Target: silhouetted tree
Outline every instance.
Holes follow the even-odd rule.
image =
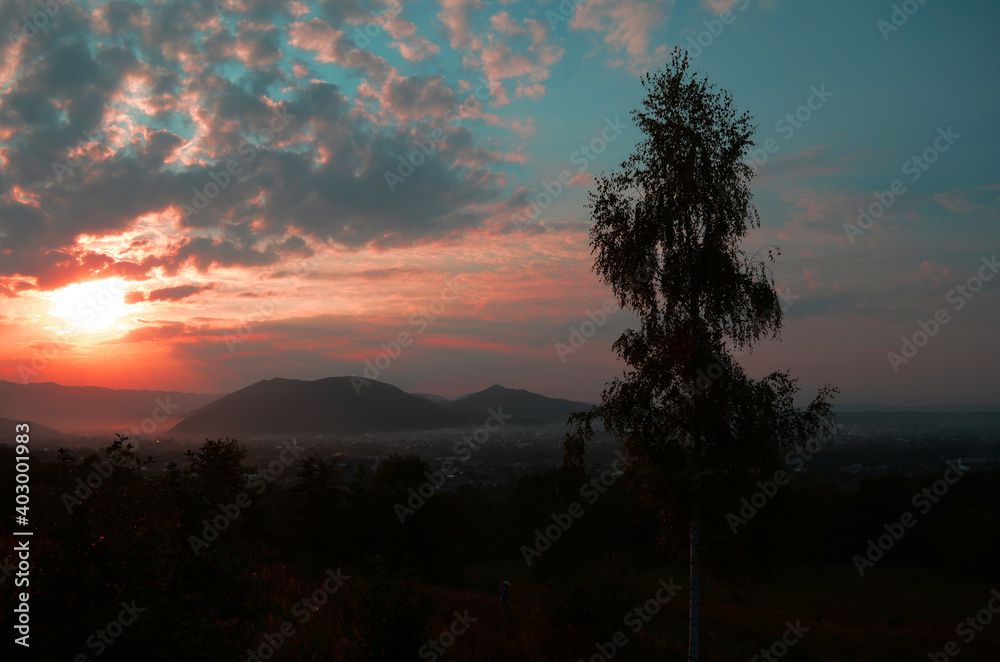
[[[248,468],[243,465],[243,461],[247,456],[248,450],[235,439],[227,437],[223,439],[208,440],[198,451],[188,451],[184,453],[190,462],[189,474],[196,487],[210,506],[215,506],[220,500],[231,499],[246,487]]]
[[[296,473],[299,480],[299,487],[305,494],[308,501],[318,504],[335,503],[340,501],[344,494],[340,484],[340,458],[336,457],[326,460],[316,453],[305,458]]]
[[[576,426],[566,438],[567,464],[582,466],[585,442],[592,437],[594,420],[603,419],[606,429],[623,441],[625,453],[635,459],[625,474],[644,504],[660,523],[664,546],[686,527],[690,565],[689,660],[699,659],[700,535],[703,508],[720,500],[719,488],[746,484],[747,476],[761,477],[783,450],[817,434],[829,417],[832,388],[824,387],[805,411],[795,408],[796,383],[786,372],[776,372],[760,380],[749,379],[732,355],[769,335],[777,336],[783,318],[780,302],[768,265],[756,255],[748,256],[739,246],[750,228],[760,227],[749,184],[753,171],[743,160],[752,143],[751,116],[737,114],[731,96],[690,73],[688,55],[678,48],[663,71],[643,77],[647,97],[631,117],[645,136],[617,173],[599,176],[589,201],[594,223],[590,233],[597,272],[611,288],[623,309],[635,311],[641,327],[624,331],[613,347],[627,366],[623,377],[608,384],[596,409],[570,419]],[[651,263],[653,268],[636,272],[635,265]]]
[[[303,548],[310,549],[316,558],[323,558],[336,548],[339,536],[338,525],[343,517],[342,509],[347,493],[340,480],[340,457],[335,457],[327,460],[315,453],[305,458],[296,472],[298,481],[292,491],[293,499],[291,506],[282,505],[297,516],[290,522]]]

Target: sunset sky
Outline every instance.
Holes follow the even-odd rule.
[[[640,138],[628,115],[642,101],[641,73],[664,64],[673,46],[690,47],[696,68],[756,117],[761,158],[752,186],[763,226],[746,239],[749,252],[773,243],[785,252],[773,271],[787,302],[782,340],[766,342],[742,361],[753,375],[789,368],[807,393],[828,381],[841,389],[838,401],[904,405],[1000,405],[1000,281],[989,266],[1000,251],[999,5],[994,2],[901,2],[754,0],[540,0],[347,0],[49,1],[51,18],[35,3],[16,0],[0,6],[0,380],[224,393],[263,379],[357,375],[404,331],[411,340],[377,377],[400,388],[452,397],[496,384],[595,402],[605,382],[622,372],[610,344],[634,320],[615,311],[575,353],[556,351],[611,295],[592,272],[586,199],[595,173],[614,170]],[[904,363],[889,360],[914,333],[922,346]],[[924,345],[919,333],[941,308],[948,318]],[[860,206],[879,216],[856,233]]]

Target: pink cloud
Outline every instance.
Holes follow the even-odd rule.
[[[495,30],[506,36],[510,36],[522,34],[526,32],[525,28],[517,23],[505,10],[491,17],[491,24]]]
[[[977,204],[969,200],[965,192],[961,191],[951,191],[946,193],[939,193],[933,196],[933,200],[939,203],[954,213],[967,214],[984,209],[983,205]]]
[[[474,107],[470,109],[463,105],[455,94],[446,84],[443,76],[426,77],[417,75],[404,78],[393,71],[379,89],[365,81],[358,88],[359,95],[376,100],[378,104],[377,114],[381,121],[387,122],[390,117],[401,123],[411,122],[427,118],[442,119],[452,111],[464,118],[481,116],[481,105],[477,100]]]
[[[417,25],[402,17],[403,5],[397,0],[391,0],[386,8],[378,17],[376,21],[394,40],[390,45],[397,49],[403,57],[409,61],[421,61],[426,58],[440,53],[440,46],[417,34]]]
[[[519,81],[516,88],[515,93],[517,97],[525,97],[533,99],[538,99],[545,95],[546,90],[545,86],[540,83],[536,83],[532,85],[525,85]]]
[[[582,0],[569,23],[571,29],[591,31],[603,36],[603,40],[612,55],[624,54],[610,61],[614,65],[622,65],[634,73],[639,73],[653,62],[649,52],[651,30],[664,22],[673,6],[673,1],[659,2],[649,2],[642,0]]]
[[[527,79],[528,86],[519,80],[522,92],[518,95],[536,99],[544,93],[544,88],[536,85],[550,77],[550,68],[562,58],[564,51],[559,46],[542,44],[529,46],[525,51],[517,52],[505,41],[489,33],[485,43],[476,53],[468,55],[465,59],[466,65],[481,68],[494,91],[491,101],[492,106],[502,106],[508,101],[502,81],[510,79]]]
[[[336,29],[318,17],[308,21],[289,24],[286,28],[289,35],[289,44],[315,53],[317,62],[328,63],[335,63],[345,67],[363,70],[371,77],[381,80],[390,74],[392,67],[382,58],[363,49],[355,47],[352,41],[346,38],[344,32]]]
[[[473,43],[474,36],[471,30],[469,19],[470,10],[481,6],[480,0],[440,0],[441,12],[437,15],[448,30],[451,47],[456,50],[469,47]]]
[[[819,269],[815,268],[811,269],[807,268],[802,268],[803,276],[807,284],[810,289],[816,289],[822,286],[822,283],[819,278]]]
[[[890,276],[889,280],[895,283],[912,286],[917,285],[928,285],[941,286],[950,282],[952,278],[950,271],[948,267],[936,264],[928,260],[924,260],[919,266],[916,272],[904,272]]]
[[[749,2],[749,0],[702,0],[702,5],[714,14],[718,15],[725,11],[733,10],[737,5],[744,1]]]
[[[405,42],[401,41],[393,42],[392,46],[396,48],[403,57],[409,61],[421,61],[426,58],[436,54],[440,52],[440,47],[426,39],[422,37],[417,36],[411,38]]]

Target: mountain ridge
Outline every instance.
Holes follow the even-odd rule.
[[[278,378],[260,381],[229,394],[196,410],[168,431],[177,435],[205,435],[209,436],[236,435],[264,436],[282,434],[358,434],[368,432],[396,432],[461,427],[472,422],[463,415],[386,383],[352,377],[339,376],[310,381]]]
[[[565,424],[570,414],[589,410],[593,406],[589,403],[545,396],[523,389],[512,389],[495,384],[481,391],[467,394],[453,400],[447,407],[473,415],[484,415],[489,409],[505,408],[505,413],[511,416],[508,423],[516,425],[532,425]]]
[[[509,425],[564,425],[571,413],[590,409],[592,403],[545,396],[525,389],[510,388],[497,384],[451,399],[431,393],[409,393],[384,382],[342,376],[308,380],[279,377],[263,379],[231,393],[220,395],[146,389],[118,389],[96,386],[67,386],[52,382],[21,384],[0,379],[0,420],[31,421],[33,429],[50,436],[97,432],[134,431],[147,419],[154,417],[161,435],[165,429],[178,434],[261,435],[302,432],[312,434],[354,434],[366,432],[395,432],[454,428],[481,424],[491,409],[501,408]],[[993,424],[1000,406],[898,406],[863,403],[847,403],[833,406],[840,422],[851,425],[948,424]],[[160,405],[170,405],[165,418]]]

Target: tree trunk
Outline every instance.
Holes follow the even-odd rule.
[[[699,658],[700,602],[700,573],[699,560],[700,514],[697,499],[698,478],[696,476],[695,502],[692,516],[690,532],[690,581],[689,594],[690,598],[689,607],[689,645],[688,662],[697,662]]]

